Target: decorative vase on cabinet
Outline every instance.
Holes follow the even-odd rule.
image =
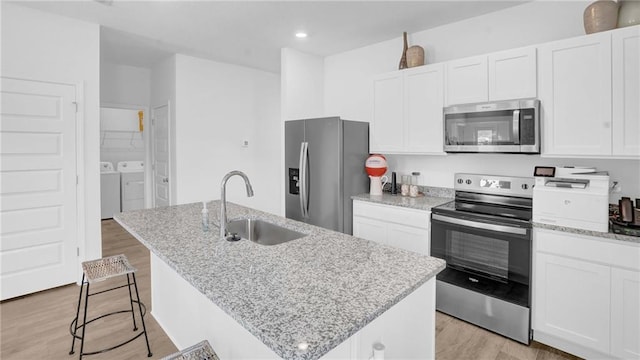
[[[626,0],[620,2],[620,7],[619,9],[617,27],[620,28],[640,24],[640,1],[634,0]]]
[[[583,15],[585,31],[588,34],[609,30],[616,28],[618,21],[618,10],[619,6],[617,2],[610,0],[599,0],[590,4],[585,10]]]

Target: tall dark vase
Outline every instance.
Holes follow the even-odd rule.
[[[407,35],[407,31],[403,33],[404,42],[404,46],[402,55],[400,61],[399,65],[399,69],[404,69],[408,67],[407,62],[406,54],[408,49]]]

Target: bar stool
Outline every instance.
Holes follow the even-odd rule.
[[[96,260],[84,262],[82,263],[83,275],[79,296],[76,316],[70,324],[70,332],[72,336],[72,343],[70,355],[74,354],[75,339],[80,339],[80,360],[85,355],[92,355],[106,352],[115,349],[132,341],[144,334],[148,353],[147,357],[152,357],[144,319],[146,312],[146,307],[140,300],[135,275],[136,269],[129,262],[125,255],[121,254]],[[137,334],[133,337],[112,347],[90,352],[84,352],[84,342],[87,324],[108,316],[117,314],[130,312],[132,314],[133,326],[133,331],[138,331],[135,316],[133,303],[137,303],[140,316],[142,323],[143,331]],[[125,287],[128,288],[131,308],[126,310],[119,310],[96,317],[87,321],[87,313],[89,297]],[[116,277],[122,275],[126,275],[127,279],[127,284],[100,291],[90,294],[89,289],[91,284]],[[79,324],[80,309],[83,296],[83,287],[85,294],[84,299],[83,322]],[[132,295],[131,284],[134,287],[136,296],[135,301]],[[78,330],[82,327],[82,335],[78,336]]]
[[[204,340],[199,343],[189,347],[179,352],[170,355],[166,357],[162,358],[162,360],[219,360],[217,355],[212,348],[207,340]]]

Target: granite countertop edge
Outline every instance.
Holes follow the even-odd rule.
[[[537,228],[550,230],[595,237],[614,240],[622,241],[623,242],[640,244],[640,237],[626,235],[614,233],[610,231],[608,232],[604,232],[588,230],[574,228],[562,226],[546,224],[545,223],[533,222],[533,227]]]
[[[428,195],[414,198],[398,195],[392,195],[389,193],[383,193],[383,195],[370,195],[369,193],[352,196],[352,200],[356,200],[406,208],[430,211],[433,207],[438,206],[453,200],[453,198],[446,197],[432,196]],[[607,232],[603,232],[579,229],[569,227],[532,222],[533,227],[563,232],[583,235],[634,243],[640,243],[640,237],[626,235],[615,233],[611,231]]]
[[[372,195],[368,194],[362,194],[351,196],[352,200],[355,200],[394,206],[413,209],[430,211],[433,207],[438,206],[453,200],[453,198],[427,195],[416,197],[410,197],[399,195],[392,195],[389,193],[383,193],[383,195]]]
[[[379,306],[374,311],[358,321],[354,321],[350,327],[339,333],[329,340],[304,353],[295,350],[284,344],[280,344],[277,340],[264,335],[260,329],[252,325],[250,319],[244,319],[233,310],[233,302],[226,301],[223,295],[213,293],[204,287],[197,278],[193,277],[188,271],[172,260],[170,256],[166,256],[161,249],[157,249],[152,242],[147,241],[123,220],[119,218],[119,215],[114,216],[114,220],[143,244],[155,255],[164,262],[205,296],[278,355],[287,359],[316,359],[322,356],[359,331],[369,323],[417,289],[445,268],[445,263],[442,259],[432,258],[433,267],[418,280],[405,287],[397,294]],[[274,215],[255,210],[251,212],[249,216],[269,220],[278,219],[280,224],[291,220],[278,217]],[[311,226],[312,230],[310,234],[316,237],[331,236],[331,233],[326,230]],[[213,225],[211,231],[219,229]]]

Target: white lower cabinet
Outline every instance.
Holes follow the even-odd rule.
[[[640,272],[623,269],[613,268],[611,274],[611,293],[612,297],[611,310],[611,354],[617,357],[627,359],[640,359]]]
[[[430,255],[430,211],[406,208],[354,200],[353,207],[353,236],[362,238],[383,244],[400,248],[426,255]]]
[[[609,317],[610,301],[609,293],[610,283],[610,267],[553,255],[540,253],[537,257],[536,284],[536,329],[581,345],[592,348],[607,354],[609,350],[609,331],[610,321]]]
[[[609,357],[640,360],[640,244],[612,240],[548,230],[534,229],[533,327],[535,340],[585,358],[598,358]]]

